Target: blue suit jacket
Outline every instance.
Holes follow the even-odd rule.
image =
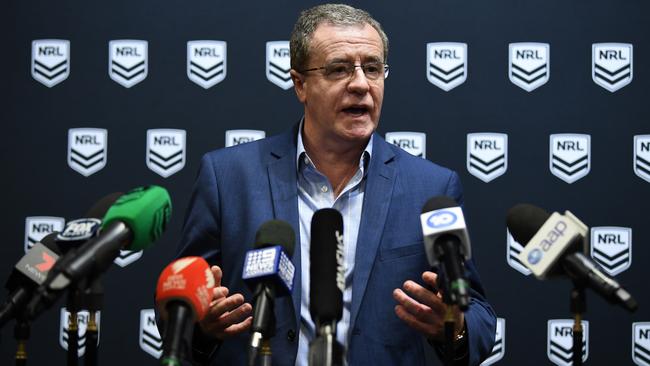
[[[439,363],[423,336],[398,319],[394,312],[395,303],[391,293],[408,279],[421,282],[421,272],[430,269],[425,256],[419,217],[423,204],[432,196],[447,195],[462,203],[461,187],[456,173],[425,160],[410,155],[375,134],[367,178],[365,195],[356,251],[348,355],[349,365],[419,365]],[[294,365],[298,346],[301,287],[300,240],[298,218],[296,153],[297,126],[287,133],[254,142],[207,153],[203,158],[188,209],[178,256],[199,255],[220,266],[223,272],[222,284],[230,289],[230,294],[241,292],[250,303],[252,296],[241,280],[245,252],[252,248],[256,231],[263,222],[273,218],[289,222],[297,234],[293,262],[297,268],[293,296],[276,299],[275,308],[277,331],[272,339],[273,365]],[[478,364],[491,350],[495,332],[495,314],[485,299],[475,267],[471,261],[466,266],[472,287],[472,302],[465,316],[469,339],[470,364]],[[250,335],[246,332],[223,342],[215,353],[215,365],[245,365],[247,353],[246,346]]]

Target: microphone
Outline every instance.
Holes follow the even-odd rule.
[[[629,311],[635,311],[638,305],[632,296],[614,279],[602,272],[598,265],[591,261],[581,250],[588,251],[588,227],[567,210],[563,215],[557,212],[550,214],[541,208],[528,204],[519,204],[509,209],[507,217],[507,225],[513,237],[526,248],[519,255],[520,261],[526,265],[535,275],[539,279],[544,279],[561,275],[565,275],[572,279],[576,284],[589,287],[611,303],[620,305]]]
[[[253,321],[251,329],[251,337],[249,351],[249,362],[253,365],[261,345],[262,340],[269,340],[275,333],[274,300],[276,296],[282,296],[290,294],[293,288],[293,283],[295,268],[291,260],[295,244],[295,233],[289,224],[280,220],[271,220],[262,224],[257,232],[253,250],[246,253],[242,277],[244,281],[253,293]]]
[[[157,308],[165,325],[163,344],[163,353],[161,359],[162,365],[181,365],[181,361],[189,352],[191,346],[193,326],[195,322],[201,321],[207,314],[212,297],[212,290],[215,285],[214,278],[206,261],[201,257],[185,257],[176,260],[170,264],[162,271],[157,283],[155,300]]]
[[[0,328],[2,328],[9,320],[18,316],[33,294],[37,287],[45,281],[50,270],[58,259],[61,253],[60,249],[55,240],[58,233],[54,232],[46,236],[33,246],[20,260],[15,266],[7,281],[5,287],[10,293],[8,298],[0,308]]]
[[[37,294],[30,302],[27,308],[28,313],[32,319],[48,308],[56,301],[63,291],[75,283],[90,276],[98,276],[106,271],[121,249],[125,249],[138,251],[148,247],[151,243],[159,238],[168,223],[171,212],[171,201],[168,193],[164,188],[156,186],[148,186],[134,189],[121,196],[109,209],[104,218],[99,236],[89,240],[75,251],[68,254],[59,260],[45,282],[37,289]]]
[[[309,353],[309,366],[332,366],[343,365],[343,347],[336,341],[336,332],[337,322],[341,319],[343,306],[342,292],[345,288],[345,275],[343,229],[343,218],[337,210],[329,208],[316,211],[312,217],[311,226],[310,261],[310,314],[316,326],[317,338],[310,344]]]
[[[420,217],[426,255],[429,263],[432,267],[442,264],[448,280],[448,288],[445,292],[445,296],[449,296],[450,304],[457,304],[462,311],[467,310],[470,300],[469,290],[470,286],[464,274],[464,261],[471,259],[471,251],[470,242],[462,209],[452,198],[445,196],[438,196],[428,200],[424,206]]]

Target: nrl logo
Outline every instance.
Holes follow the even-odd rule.
[[[569,366],[573,365],[572,359],[573,355],[573,327],[574,321],[571,319],[556,319],[548,321],[547,354],[550,361],[556,365],[561,366]],[[581,321],[583,330],[582,349],[582,361],[584,362],[588,359],[589,346],[589,322],[585,320]]]
[[[54,232],[59,232],[63,230],[65,223],[65,219],[61,217],[39,216],[31,216],[25,218],[25,233],[24,248],[25,252],[31,249],[35,243],[40,242],[45,236]]]
[[[550,137],[550,154],[549,161],[551,173],[566,182],[570,184],[580,179],[588,174],[590,170],[590,135],[584,134],[552,134]]]
[[[153,309],[143,309],[140,313],[140,321],[139,344],[142,350],[157,359],[161,357],[163,350],[163,341],[156,324],[155,313]]]
[[[522,274],[526,276],[530,275],[532,272],[520,261],[519,256],[523,250],[524,246],[515,240],[507,229],[507,235],[506,242],[507,240],[506,252],[506,256],[507,262],[509,266]]]
[[[512,83],[529,92],[543,85],[549,80],[550,74],[550,48],[548,43],[511,43],[509,46],[509,78]]]
[[[82,357],[85,353],[86,347],[86,338],[87,329],[90,317],[88,310],[83,310],[77,313],[78,337],[78,357]],[[70,314],[65,308],[61,308],[60,315],[60,332],[59,341],[60,345],[64,350],[68,351],[68,329]],[[95,320],[97,325],[97,341],[99,346],[100,322],[100,311],[97,311]]]
[[[441,42],[437,43],[427,43],[427,77],[429,82],[445,91],[449,91],[466,81],[467,75],[467,44],[463,43],[447,42]]]
[[[141,258],[143,253],[143,251],[136,251],[120,250],[120,252],[118,256],[114,259],[114,263],[119,266],[121,267],[125,267]]]
[[[293,85],[290,74],[291,65],[290,64],[290,56],[289,41],[270,41],[266,43],[266,75],[268,80],[279,87],[285,90],[290,89]]]
[[[205,89],[212,87],[225,79],[226,73],[226,42],[222,41],[198,40],[187,42],[187,74],[189,79]]]
[[[147,142],[146,163],[148,168],[163,177],[166,178],[181,170],[185,166],[186,156],[186,131],[177,129],[149,129],[147,132]]]
[[[502,359],[505,353],[505,326],[506,320],[503,318],[497,318],[496,330],[495,337],[495,343],[491,352],[487,359],[480,364],[482,366],[488,366],[493,364],[497,362]]]
[[[635,174],[646,181],[650,183],[650,135],[635,135],[634,138],[634,161],[633,163]]]
[[[386,141],[401,148],[412,155],[423,158],[426,158],[426,134],[418,132],[386,132],[385,137]]]
[[[650,366],[650,322],[635,322],[632,326],[633,335],[632,336],[632,359],[636,365],[646,366]]]
[[[611,92],[614,92],[630,83],[633,77],[633,48],[632,44],[620,43],[596,43],[592,45],[592,78],[595,83]]]
[[[68,40],[46,39],[41,40],[34,40],[32,43],[32,49],[31,72],[34,79],[46,86],[50,88],[62,82],[69,76],[70,70],[70,43]]]
[[[591,227],[591,247],[590,249],[592,258],[609,274],[613,276],[617,275],[630,267],[632,260],[632,229],[623,227]]]
[[[225,147],[229,147],[258,140],[265,138],[265,131],[257,130],[250,130],[243,129],[239,130],[227,130],[225,133]]]
[[[107,130],[94,128],[75,128],[68,131],[68,165],[74,170],[87,177],[95,173],[105,167],[107,159]]]
[[[139,83],[147,77],[148,69],[148,42],[141,40],[114,40],[109,42],[109,75],[112,80],[125,87],[129,88]]]
[[[471,133],[467,135],[467,168],[470,173],[486,183],[487,183],[504,174],[507,170],[507,134],[497,133]]]

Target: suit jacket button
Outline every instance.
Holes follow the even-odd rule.
[[[289,329],[287,333],[287,340],[291,342],[293,342],[294,341],[296,337],[296,333],[293,329]]]

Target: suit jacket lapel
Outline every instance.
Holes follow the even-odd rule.
[[[353,279],[351,321],[349,331],[353,331],[360,305],[364,295],[381,238],[391,200],[394,183],[394,169],[391,165],[394,155],[387,144],[379,135],[375,134],[374,139],[373,150],[367,176],[362,214],[357,243]]]

